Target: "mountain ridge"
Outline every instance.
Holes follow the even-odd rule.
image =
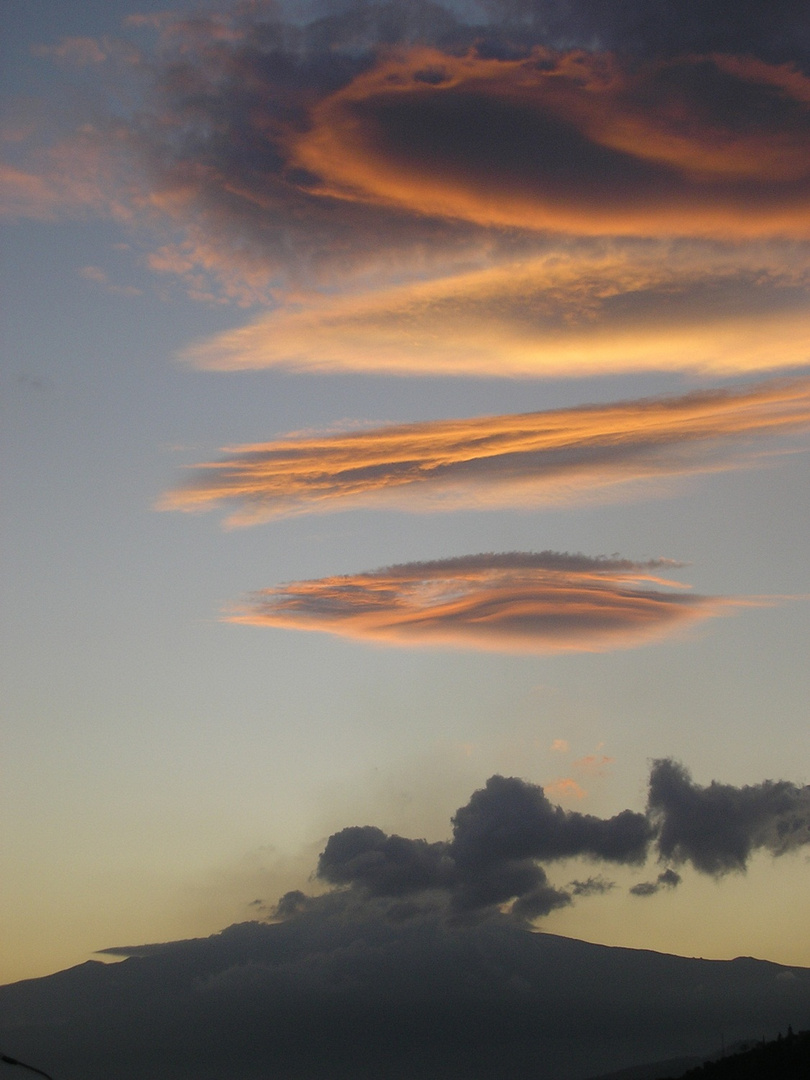
[[[524,1069],[537,1080],[582,1080],[635,1065],[711,1054],[723,1031],[728,1042],[803,1027],[810,1016],[810,970],[747,958],[709,960],[603,945],[528,930],[503,917],[471,925],[449,926],[435,913],[393,920],[389,909],[353,915],[335,900],[280,923],[241,922],[207,938],[112,950],[113,954],[140,952],[114,965],[93,960],[53,975],[0,987],[0,1038],[5,1051],[65,1080],[216,1080],[259,1080],[269,1074],[286,1080],[343,1079],[371,1070],[384,1080],[499,1080]]]

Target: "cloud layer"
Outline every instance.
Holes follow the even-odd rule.
[[[395,566],[369,573],[296,582],[256,592],[246,606],[227,616],[230,621],[252,625],[322,631],[359,640],[406,646],[427,645],[518,652],[604,651],[638,646],[691,626],[700,620],[728,613],[733,607],[763,601],[724,597],[709,597],[676,590],[679,584],[661,576],[662,569],[676,565],[666,559],[643,562],[549,552],[486,554]]]
[[[525,377],[596,374],[650,370],[697,370],[705,373],[753,372],[808,363],[810,260],[792,244],[750,245],[746,252],[673,244],[628,245],[611,242],[568,253],[558,247],[555,252],[394,288],[327,297],[309,294],[246,325],[185,348],[180,358],[196,367],[217,370],[272,368],[306,372],[381,372],[392,374]]]
[[[194,466],[189,480],[162,498],[162,509],[194,511],[224,504],[237,507],[226,520],[230,526],[243,525],[293,515],[363,507],[396,508],[421,511],[528,506],[621,494],[639,482],[750,463],[756,441],[810,429],[810,379],[778,381],[735,389],[532,413],[430,422],[345,432],[291,436],[270,442],[233,448],[223,460]]]

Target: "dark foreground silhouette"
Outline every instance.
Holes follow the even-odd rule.
[[[16,1066],[46,1078],[46,1080],[54,1080],[48,1074],[33,1066],[5,1054],[0,1054],[0,1062],[12,1066]]]
[[[686,1072],[680,1080],[807,1080],[810,1076],[810,1030],[794,1034],[790,1028],[786,1037],[779,1036],[775,1041],[761,1043],[747,1050],[710,1062]]]
[[[449,925],[439,917],[398,906],[365,904],[361,915],[347,908],[344,896],[332,895],[283,923],[241,923],[209,938],[122,950],[129,958],[115,965],[92,961],[52,976],[0,987],[0,1046],[20,1061],[31,1061],[56,1080],[318,1080],[353,1080],[365,1074],[379,1080],[506,1080],[522,1074],[535,1080],[582,1080],[632,1065],[690,1057],[703,1060],[718,1048],[722,1032],[727,1044],[805,1027],[810,1011],[810,971],[747,958],[713,961],[601,946],[528,930],[501,916],[472,925]]]

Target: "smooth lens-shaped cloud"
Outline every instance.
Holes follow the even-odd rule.
[[[396,566],[369,573],[296,582],[255,593],[245,606],[227,617],[234,622],[320,632],[390,645],[413,646],[424,645],[498,651],[540,653],[605,651],[642,645],[713,616],[727,613],[731,607],[755,601],[702,596],[682,591],[683,587],[661,576],[663,568],[674,565],[661,559],[645,563],[546,552],[487,554]]]
[[[520,59],[448,55],[432,48],[385,60],[312,108],[312,128],[291,140],[293,160],[322,179],[322,192],[347,199],[372,201],[489,226],[503,226],[583,234],[752,236],[808,232],[810,225],[810,81],[790,67],[719,55],[685,57],[631,66],[607,54],[557,53],[539,47]]]

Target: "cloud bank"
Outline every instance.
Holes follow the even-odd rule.
[[[432,843],[387,835],[375,827],[349,827],[330,837],[318,863],[318,877],[334,885],[357,885],[371,896],[403,898],[421,893],[439,893],[446,897],[453,915],[489,913],[509,902],[514,915],[529,920],[571,903],[571,894],[551,886],[538,860],[550,861],[575,856],[627,864],[643,862],[653,832],[645,815],[626,811],[608,820],[552,806],[541,788],[515,778],[493,777],[453,817],[453,841]],[[579,895],[600,890],[579,883]]]
[[[755,441],[810,429],[810,379],[776,381],[742,388],[522,414],[439,421],[334,433],[297,435],[231,449],[223,460],[194,466],[188,481],[166,495],[159,505],[162,509],[196,511],[224,504],[236,507],[226,524],[236,526],[306,513],[373,507],[428,511],[554,504],[576,498],[620,496],[639,482],[749,463]]]
[[[704,596],[671,590],[679,584],[660,576],[659,570],[676,565],[666,559],[643,562],[549,552],[485,554],[394,566],[374,572],[291,583],[255,593],[246,606],[227,616],[229,621],[251,625],[322,631],[355,639],[404,646],[426,645],[517,652],[602,651],[639,646],[686,628],[700,620],[728,613],[734,607],[763,600]]]

